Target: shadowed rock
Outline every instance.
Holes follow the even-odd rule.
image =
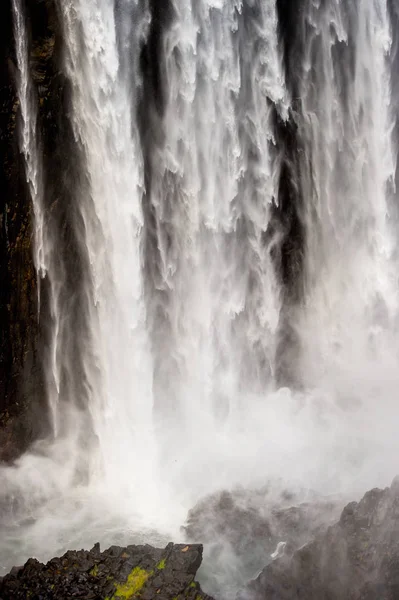
[[[273,552],[278,542],[283,541],[296,548],[304,544],[314,535],[333,523],[339,514],[339,504],[335,501],[319,497],[311,492],[295,495],[285,491],[275,493],[271,487],[258,490],[250,490],[238,489],[232,492],[225,491],[206,498],[198,503],[189,513],[187,526],[183,529],[190,540],[203,540],[209,542],[223,538],[234,546],[237,552],[244,554],[257,543],[265,554]]]
[[[343,511],[339,522],[332,526],[325,532],[316,536],[315,540],[294,552],[279,557],[265,568],[256,580],[252,581],[243,592],[238,595],[240,600],[397,600],[399,596],[399,480],[395,479],[391,487],[384,490],[376,489],[369,491],[359,503],[354,502],[347,505]]]
[[[19,454],[35,439],[43,434],[46,427],[43,406],[43,373],[38,359],[39,337],[36,275],[32,257],[33,213],[25,171],[24,160],[19,148],[19,131],[21,124],[21,115],[16,82],[18,72],[14,38],[11,0],[3,0],[0,7],[0,63],[0,216],[0,278],[1,282],[0,301],[0,460],[11,460]],[[34,418],[37,411],[42,415],[41,419]]]
[[[272,554],[293,551],[309,541],[336,521],[342,509],[343,501],[335,498],[324,498],[305,490],[294,494],[276,486],[269,486],[258,490],[237,489],[231,492],[226,491],[204,498],[190,511],[184,531],[190,542],[202,541],[206,546],[203,573],[204,580],[213,594],[225,598],[234,598],[237,590],[247,581],[255,576],[272,558]]]

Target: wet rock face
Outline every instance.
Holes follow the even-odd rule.
[[[292,554],[286,554],[275,560],[264,569],[257,579],[249,584],[246,590],[239,595],[240,600],[394,600],[399,599],[399,481],[395,480],[391,487],[384,490],[375,489],[367,493],[359,503],[353,502],[346,506],[338,523],[330,527],[327,531],[316,536],[315,540],[299,549]]]
[[[36,271],[33,258],[33,206],[27,183],[24,158],[20,150],[19,135],[22,124],[17,88],[18,67],[15,51],[12,0],[4,0],[0,5],[0,158],[2,167],[0,172],[0,461],[11,461],[25,451],[34,441],[47,435],[50,429],[44,367],[49,346],[51,319],[48,278],[40,281],[40,319],[38,313],[38,295]],[[77,181],[80,175],[79,161],[81,157],[74,138],[69,117],[70,92],[63,72],[63,38],[62,25],[55,0],[25,0],[23,4],[27,28],[30,74],[37,111],[37,135],[43,161],[43,177],[44,199],[47,221],[56,232],[59,250],[56,268],[61,273],[65,273],[65,288],[76,289],[77,305],[80,298],[80,250],[72,232],[71,220],[75,209],[71,204],[74,190],[71,182]],[[74,305],[73,309],[78,316],[80,311]]]
[[[332,523],[338,515],[339,508],[335,502],[318,497],[310,493],[307,502],[301,496],[282,491],[275,494],[270,487],[260,490],[237,490],[233,492],[225,491],[202,500],[188,515],[188,521],[184,530],[188,538],[194,540],[200,539],[207,543],[217,538],[226,540],[236,548],[237,552],[244,555],[250,547],[257,543],[265,554],[275,551],[277,542],[284,541],[297,548],[308,541],[310,537]]]
[[[75,598],[83,598],[87,600],[129,600],[135,598],[150,600],[154,598],[161,600],[213,600],[201,591],[199,584],[193,580],[202,560],[202,545],[175,545],[171,543],[164,549],[157,549],[148,545],[120,547],[114,546],[101,553],[97,543],[91,551],[67,552],[62,558],[53,558],[46,566],[31,558],[23,568],[16,568],[0,582],[0,600],[45,600]]]
[[[32,206],[26,181],[24,161],[19,149],[19,134],[20,112],[16,89],[17,68],[14,41],[11,0],[3,0],[0,7],[0,160],[0,276],[1,283],[0,302],[0,460],[10,460],[26,447],[32,439],[41,434],[30,412],[36,398],[38,409],[42,395],[42,375],[36,359],[38,340],[36,275],[32,255]]]
[[[204,576],[213,594],[224,598],[235,598],[236,590],[253,577],[271,560],[274,553],[292,552],[311,540],[339,518],[344,503],[338,499],[325,499],[311,492],[305,491],[294,494],[271,485],[259,490],[250,490],[238,489],[232,492],[225,491],[208,497],[200,501],[195,508],[190,511],[184,532],[190,542],[204,542],[206,551],[204,562],[205,571]],[[231,583],[231,590],[226,589],[226,582]]]

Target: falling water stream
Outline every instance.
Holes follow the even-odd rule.
[[[397,127],[395,7],[386,0],[302,0],[296,4],[284,0],[170,0],[161,7],[144,0],[58,0],[63,32],[63,72],[71,86],[71,126],[82,157],[82,180],[70,184],[79,209],[78,238],[87,258],[83,279],[86,301],[83,317],[90,334],[79,341],[84,365],[84,397],[63,396],[61,372],[65,365],[67,337],[79,334],[63,327],[63,304],[58,301],[58,292],[69,293],[51,258],[57,248],[51,226],[43,217],[41,150],[36,131],[37,108],[29,73],[27,32],[22,2],[13,0],[19,78],[22,142],[35,217],[35,255],[39,278],[48,278],[52,292],[53,337],[46,368],[54,432],[11,467],[2,468],[3,487],[0,493],[14,509],[1,528],[0,564],[5,570],[33,555],[44,560],[68,548],[131,540],[158,543],[181,539],[187,512],[204,495],[240,485],[251,490],[277,479],[290,489],[304,488],[356,498],[369,487],[388,484],[398,470],[399,310],[397,192]]]

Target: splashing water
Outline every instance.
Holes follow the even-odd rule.
[[[47,558],[67,547],[127,539],[161,542],[171,535],[177,540],[188,509],[204,494],[238,485],[252,487],[280,478],[288,487],[305,486],[321,492],[358,495],[368,487],[387,483],[396,473],[399,363],[396,188],[395,45],[392,7],[383,0],[366,0],[360,4],[347,0],[304,0],[294,9],[284,0],[171,0],[161,9],[140,0],[59,0],[63,29],[65,74],[72,87],[72,128],[83,157],[84,183],[73,186],[83,224],[79,234],[89,260],[83,279],[89,300],[84,317],[91,335],[82,345],[87,383],[83,414],[77,397],[62,406],[53,398],[60,391],[49,385],[50,403],[54,410],[55,434],[9,468],[2,468],[3,495],[13,508],[12,523],[3,531],[0,563],[7,568],[31,555]],[[55,251],[44,233],[40,180],[40,151],[35,132],[36,109],[28,70],[28,42],[20,3],[14,0],[15,32],[20,79],[19,92],[23,124],[22,143],[35,213],[37,270],[44,275],[47,257]],[[82,446],[82,413],[96,441]],[[62,318],[60,303],[53,302],[54,329]],[[57,351],[52,371],[62,368],[62,352]],[[84,482],[76,476],[83,461],[88,469]],[[280,376],[282,362],[295,377]]]

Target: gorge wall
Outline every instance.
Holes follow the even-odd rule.
[[[0,307],[1,330],[0,355],[0,424],[0,458],[4,460],[12,459],[22,451],[41,433],[42,418],[33,418],[36,412],[46,413],[45,391],[41,364],[38,358],[40,347],[37,295],[37,282],[32,249],[33,231],[32,204],[25,172],[24,158],[20,151],[19,134],[20,114],[17,87],[18,70],[15,49],[12,3],[8,0],[0,6],[1,38],[0,52],[1,56],[1,116],[0,130],[1,134],[1,194],[0,198],[1,228],[0,246],[1,250],[0,268],[2,281]],[[48,86],[52,76],[50,64],[54,58],[50,46],[41,58],[40,76],[44,75]],[[35,31],[37,45],[47,37],[52,48],[55,35],[46,28],[41,31]],[[36,5],[37,15],[36,26],[42,22],[43,14],[47,16],[46,4]]]

